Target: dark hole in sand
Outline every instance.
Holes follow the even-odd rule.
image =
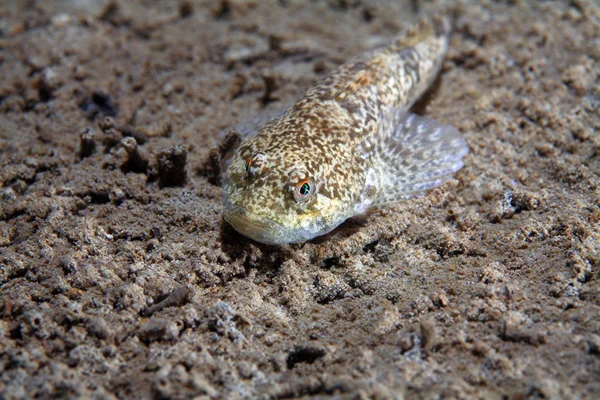
[[[109,95],[101,92],[93,92],[91,96],[84,99],[79,105],[80,109],[84,111],[88,119],[93,119],[99,114],[110,117],[116,117],[119,111],[119,108],[117,104],[115,104]]]
[[[288,369],[293,369],[296,364],[301,363],[305,363],[312,364],[318,359],[322,357],[326,354],[324,350],[320,348],[309,346],[297,346],[288,354],[287,361],[287,365]]]

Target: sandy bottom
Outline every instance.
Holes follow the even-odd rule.
[[[362,1],[181,1],[31,0],[0,4],[0,397],[7,398],[278,398],[498,398],[511,399],[598,398],[600,393],[600,8],[594,0],[434,3]],[[440,80],[418,111],[452,124],[464,132],[471,150],[455,179],[421,197],[377,211],[364,220],[347,222],[329,235],[303,245],[270,246],[255,244],[222,223],[221,190],[204,172],[209,150],[221,142],[224,129],[257,113],[286,105],[348,58],[395,35],[413,21],[417,12],[452,14],[455,28]]]

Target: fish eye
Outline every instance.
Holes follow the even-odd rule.
[[[303,202],[308,200],[314,193],[316,188],[315,184],[312,179],[308,178],[302,180],[296,184],[293,188],[293,197],[296,202]]]
[[[248,174],[250,174],[250,170],[252,165],[253,160],[253,156],[250,156],[246,161],[245,165],[245,169]]]
[[[254,155],[249,157],[246,161],[245,165],[245,169],[248,176],[252,177],[258,175],[264,168],[267,164],[267,157],[264,153],[260,152]]]

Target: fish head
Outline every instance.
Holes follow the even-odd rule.
[[[225,174],[222,187],[223,195],[224,219],[238,232],[258,242],[269,244],[280,244],[304,242],[331,231],[349,217],[349,209],[342,200],[332,195],[330,177],[319,161],[297,151],[286,152],[281,148],[261,150],[257,143],[250,142],[242,145],[234,155]]]

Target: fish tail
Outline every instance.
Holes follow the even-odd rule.
[[[415,103],[432,84],[441,68],[448,47],[449,37],[451,31],[450,20],[446,17],[433,17],[428,19],[420,18],[418,22],[397,38],[387,48],[386,52],[393,60],[392,62],[396,65],[395,84],[401,95],[397,98],[402,100],[402,104],[396,103],[394,107],[403,106],[406,110]]]

